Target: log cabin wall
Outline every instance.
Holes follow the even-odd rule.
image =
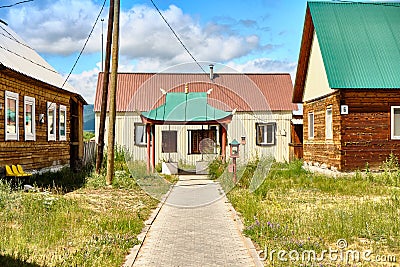
[[[342,115],[342,126],[341,130],[342,138],[342,152],[343,156],[342,161],[342,170],[349,170],[364,169],[367,163],[372,169],[378,169],[389,155],[392,151],[396,156],[400,158],[400,140],[391,140],[391,106],[400,106],[400,89],[394,89],[384,90],[380,89],[358,90],[351,90],[347,89],[342,91],[342,104],[348,105],[350,114]]]
[[[341,138],[340,134],[341,130],[340,111],[340,92],[336,90],[336,92],[326,97],[312,101],[303,103],[303,127],[304,137],[303,146],[303,158],[305,162],[318,166],[321,166],[325,168],[331,168],[341,170]],[[332,115],[333,139],[326,139],[326,129],[325,125],[326,115],[326,109],[331,106],[332,108]],[[314,115],[314,138],[309,138],[309,119],[308,115],[311,111]]]
[[[5,167],[3,165],[20,164],[25,168],[29,170],[36,169],[40,169],[57,165],[64,165],[69,164],[70,160],[70,100],[72,93],[57,88],[7,69],[0,70],[0,104],[2,108],[0,110],[0,167]],[[19,141],[5,141],[5,91],[10,91],[18,94],[19,98],[18,105],[18,115],[19,121],[18,125],[19,131]],[[24,96],[35,97],[35,103],[36,141],[26,141],[24,134]],[[47,118],[47,102],[52,102],[56,103],[56,141],[48,141],[47,127],[48,123]],[[66,141],[60,141],[59,131],[60,105],[66,106],[67,117],[66,124]],[[39,114],[44,114],[44,123],[39,123]]]

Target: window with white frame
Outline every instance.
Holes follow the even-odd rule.
[[[135,123],[134,126],[134,135],[135,145],[140,146],[144,146],[147,144],[147,140],[146,125],[141,123]]]
[[[400,106],[392,106],[391,109],[391,139],[400,140]]]
[[[328,106],[326,110],[326,111],[325,123],[326,139],[332,139],[333,137],[333,129],[332,112],[332,106]]]
[[[59,140],[64,141],[66,140],[66,119],[67,115],[66,106],[62,105],[60,105],[59,112]]]
[[[256,144],[261,146],[264,145],[274,145],[275,143],[275,135],[276,123],[257,123],[256,126],[257,133],[256,134]]]
[[[47,102],[47,123],[48,137],[48,141],[55,141],[56,139],[56,105],[55,103]]]
[[[19,116],[18,112],[19,102],[19,94],[8,91],[5,91],[5,140],[19,140]]]
[[[308,137],[309,139],[313,139],[314,137],[314,114],[313,112],[309,112],[308,115]]]
[[[25,140],[30,140],[35,141],[36,139],[36,135],[35,114],[35,98],[27,96],[24,96],[24,130]]]

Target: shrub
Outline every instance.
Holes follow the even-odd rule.
[[[213,161],[212,160],[208,166],[209,172],[208,176],[209,174],[210,179],[218,179],[224,172],[228,165],[228,162],[224,162],[220,157],[216,157]]]

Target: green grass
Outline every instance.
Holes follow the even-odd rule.
[[[95,138],[95,133],[91,132],[84,131],[83,136],[84,141],[86,142],[90,141],[94,136]]]
[[[399,169],[387,170],[380,174],[363,173],[359,172],[343,177],[335,178],[308,172],[301,168],[303,162],[283,163],[273,163],[268,174],[264,171],[255,174],[261,177],[251,177],[258,159],[241,168],[246,174],[234,189],[229,192],[228,197],[235,208],[241,215],[245,224],[244,233],[256,243],[259,249],[265,248],[288,251],[295,250],[299,252],[312,249],[318,252],[330,248],[335,249],[337,239],[346,239],[351,248],[362,251],[371,248],[375,254],[396,255],[399,262],[400,256],[400,189],[398,185]],[[252,179],[264,181],[254,192],[250,190]],[[288,263],[279,262],[276,256],[273,262],[267,261],[266,265],[281,266],[287,266]],[[317,266],[330,266],[331,262],[326,261]],[[364,262],[362,266],[373,266]]]
[[[82,174],[75,174],[66,169],[57,174],[47,174],[42,177],[36,177],[36,182],[41,185],[42,192],[35,192],[27,193],[20,191],[13,191],[7,183],[0,181],[0,266],[121,266],[130,249],[139,242],[136,237],[140,232],[152,209],[156,207],[158,201],[146,194],[136,182],[141,177],[134,177],[123,162],[119,161],[112,187],[106,187],[104,175],[93,174],[88,170]],[[135,175],[142,175],[141,170]]]

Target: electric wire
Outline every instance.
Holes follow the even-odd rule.
[[[193,60],[199,67],[207,76],[209,75],[200,64],[189,50],[185,45],[176,32],[168,22],[158,7],[153,0],[150,0],[153,5],[161,17],[167,25],[179,42],[186,51],[190,56]],[[239,105],[236,100],[235,100],[228,94],[223,90],[221,90],[232,102],[238,106],[240,106]],[[253,114],[251,114],[253,117],[263,122],[265,121]],[[214,81],[213,81],[214,83],[216,82]]]
[[[22,1],[12,4],[8,5],[0,6],[0,8],[8,8],[13,7],[17,5],[19,5],[25,3],[32,2],[35,0],[24,0],[26,1]]]
[[[95,28],[104,9],[106,2],[106,0],[104,0],[101,8],[99,13],[98,14],[89,34],[78,56],[71,69],[62,86],[61,88],[62,90],[64,86],[67,82],[72,73],[80,59],[90,39]]]
[[[82,48],[69,73],[65,79],[61,87],[62,90],[69,79],[72,74],[72,73],[79,61],[89,41],[96,26],[103,11],[107,0],[104,0],[100,10],[93,25],[89,34]],[[54,103],[54,102],[58,95],[58,93],[57,93],[51,102]]]
[[[205,74],[207,74],[207,73],[195,58],[193,55],[185,45],[183,42],[172,27],[168,22],[159,9],[153,0],[150,0],[153,5],[161,17],[167,25],[177,39],[180,43],[182,46],[194,61]]]
[[[106,0],[104,0],[99,13],[91,30],[80,52],[71,69],[69,73],[65,79],[60,89],[62,90],[69,79],[72,73],[80,59],[91,37],[95,27],[96,26],[103,11],[106,3]],[[33,63],[50,71],[58,73],[54,70],[48,68],[21,55],[2,46],[0,46],[1,49],[5,50]],[[32,48],[21,42],[5,29],[4,28],[0,26],[9,36],[2,34],[3,36],[12,40],[33,50]],[[57,91],[53,99],[50,103],[55,103],[56,98],[57,98],[61,91]],[[46,108],[46,113],[47,115],[49,108],[53,107],[51,105],[47,105]],[[28,1],[21,2],[9,6],[14,6],[17,4],[33,1],[34,0],[30,0]]]

